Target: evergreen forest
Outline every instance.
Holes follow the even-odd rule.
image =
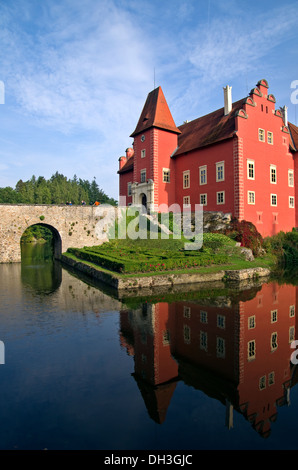
[[[102,204],[106,204],[117,205],[117,201],[105,194],[98,184],[95,177],[90,181],[79,178],[75,175],[71,180],[65,176],[56,172],[47,181],[43,176],[35,177],[34,175],[27,181],[19,180],[14,188],[9,186],[0,189],[0,203],[5,203],[16,204],[20,203],[29,204],[68,204],[70,203],[75,205],[82,204],[82,201],[87,204],[92,204],[96,201]]]

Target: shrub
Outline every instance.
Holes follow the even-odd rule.
[[[218,233],[205,233],[203,236],[203,247],[204,249],[208,249],[208,248],[214,251],[214,252],[217,251],[227,244],[229,244],[230,239],[225,235]]]
[[[298,266],[298,233],[294,228],[291,232],[282,232],[282,231],[275,235],[264,239],[264,247],[266,251],[271,253],[277,257],[280,264],[287,266]]]
[[[235,240],[235,241],[240,242],[241,246],[251,249],[254,255],[257,256],[262,248],[263,244],[263,238],[254,225],[250,222],[244,220],[240,221],[234,218],[231,222],[228,228],[224,230],[225,235],[229,236]]]
[[[286,233],[283,241],[283,245],[285,261],[286,265],[298,265],[298,232],[294,231]]]

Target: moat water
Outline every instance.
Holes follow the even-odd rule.
[[[0,449],[129,450],[272,449],[297,449],[298,397],[298,371],[291,346],[297,330],[298,280],[267,282],[244,290],[213,288],[174,293],[169,291],[150,296],[133,295],[119,298],[116,293],[70,272],[52,258],[46,247],[38,245],[25,248],[22,264],[0,264],[0,339],[5,348],[5,356],[0,367],[1,398],[0,403]]]

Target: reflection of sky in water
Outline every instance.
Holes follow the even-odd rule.
[[[176,378],[169,403],[165,398],[168,388],[164,387],[155,386],[147,382],[146,386],[136,379],[144,352],[139,333],[145,324],[156,332],[163,319],[161,315],[146,316],[145,310],[131,309],[98,289],[81,281],[63,269],[60,284],[48,295],[44,295],[40,280],[36,290],[30,279],[26,283],[20,265],[0,265],[1,280],[0,291],[0,338],[6,345],[6,364],[0,366],[1,391],[0,412],[0,449],[24,448],[44,449],[200,449],[245,448],[266,449],[297,448],[296,427],[298,408],[297,386],[291,389],[291,405],[277,408],[278,416],[269,438],[262,439],[248,421],[236,410],[233,414],[233,427],[229,431],[225,425],[225,404],[196,387],[201,381],[194,364],[188,377],[190,381],[187,385],[180,377]],[[147,361],[153,355],[152,370],[158,371],[160,376],[167,371],[168,361],[182,366],[181,351],[177,334],[175,351],[165,356],[155,334],[154,348],[147,352]],[[158,424],[149,416],[148,407],[156,407],[155,412],[160,410],[167,403],[166,415],[162,424]],[[176,312],[164,323],[178,333],[183,322],[182,316]],[[178,308],[186,303],[181,301],[170,308]],[[280,338],[280,348],[284,341]],[[152,399],[157,396],[157,403]]]

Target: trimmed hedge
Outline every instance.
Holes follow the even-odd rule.
[[[106,253],[98,247],[86,247],[82,249],[68,248],[68,252],[74,254],[77,258],[88,261],[114,272],[123,273],[137,273],[164,271],[178,269],[196,268],[196,267],[227,263],[229,257],[224,254],[213,254],[190,251],[186,252],[174,252],[168,253],[168,256],[162,255],[159,256],[155,253],[150,253],[150,251],[146,251],[142,253],[134,253],[130,250],[122,250],[121,256],[128,258],[121,260],[117,256],[110,253]],[[132,256],[139,258],[134,260]]]

